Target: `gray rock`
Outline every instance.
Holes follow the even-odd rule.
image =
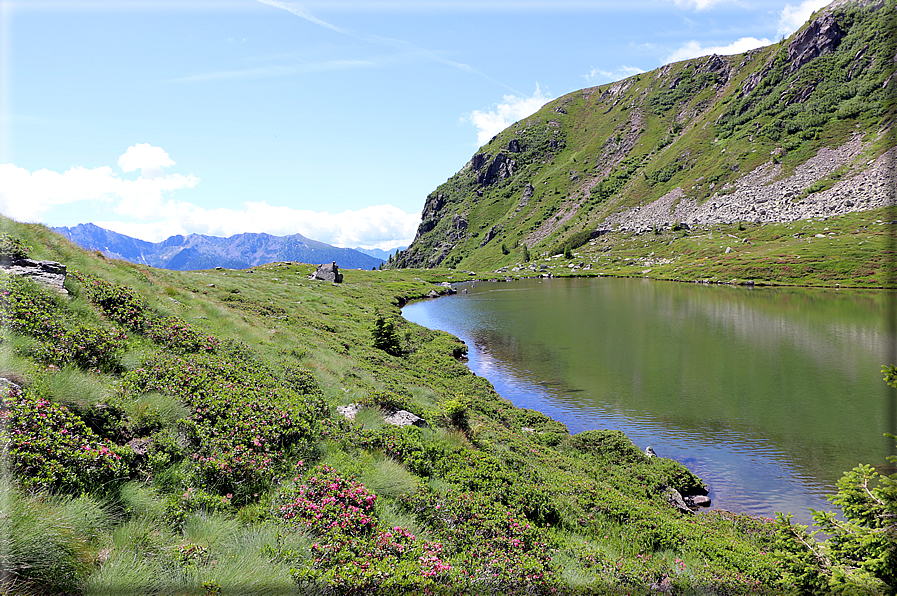
[[[664,495],[666,496],[668,503],[681,511],[685,513],[692,514],[694,513],[687,505],[681,494],[675,489],[668,486],[662,487]]]
[[[314,273],[309,276],[309,279],[316,279],[326,281],[330,281],[334,283],[342,283],[343,275],[339,273],[337,264],[334,262],[332,263],[319,265]]]
[[[0,269],[7,273],[31,278],[36,282],[46,286],[62,294],[68,294],[64,287],[66,276],[66,267],[60,263],[52,261],[37,261],[28,258],[0,261]]]
[[[427,427],[428,425],[426,421],[412,413],[405,410],[394,410],[396,411],[387,412],[384,416],[384,421],[389,424],[400,427],[407,426]]]
[[[136,456],[142,457],[146,455],[148,450],[149,444],[151,443],[151,439],[147,438],[135,438],[128,442],[127,445]]]
[[[353,420],[360,409],[360,406],[356,404],[351,404],[344,406],[337,406],[336,409],[339,414],[350,420]]]
[[[708,496],[702,495],[689,495],[684,497],[684,500],[688,506],[693,507],[705,507],[710,506],[711,500]]]

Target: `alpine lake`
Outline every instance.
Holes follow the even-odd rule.
[[[470,369],[491,381],[499,393],[517,406],[536,409],[566,424],[572,434],[591,429],[620,429],[642,450],[651,445],[659,456],[672,458],[686,465],[709,485],[712,507],[767,517],[788,511],[801,523],[812,523],[810,509],[835,509],[827,499],[843,472],[865,462],[881,472],[891,473],[886,457],[894,452],[894,442],[882,433],[897,431],[897,396],[882,380],[881,365],[896,363],[893,291],[704,285],[631,278],[534,278],[509,282],[471,282],[455,286],[459,294],[408,304],[401,313],[407,320],[456,335],[467,344]]]

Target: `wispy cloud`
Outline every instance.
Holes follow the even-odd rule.
[[[799,29],[810,17],[812,13],[829,4],[829,0],[807,0],[796,6],[787,3],[780,14],[780,20],[777,33],[783,36],[787,36]]]
[[[757,48],[769,45],[773,42],[765,38],[759,39],[752,37],[744,37],[730,44],[722,46],[703,46],[698,42],[693,40],[688,42],[668,56],[664,61],[668,63],[714,54],[723,55],[729,55],[742,53]]]
[[[404,40],[389,38],[366,34],[357,33],[333,24],[316,17],[304,8],[293,3],[283,2],[279,0],[255,0],[258,2],[276,8],[281,9],[318,26],[328,29],[340,34],[369,43],[388,46],[407,54],[419,56],[428,60],[448,66],[468,73],[478,75],[515,93],[521,94],[512,88],[467,64],[451,60],[433,51],[423,48]]]
[[[522,97],[514,95],[505,95],[502,102],[495,104],[491,110],[484,111],[476,110],[461,117],[461,121],[471,123],[478,129],[477,140],[478,146],[482,146],[494,136],[512,124],[534,113],[553,98],[549,95],[544,95],[537,83],[535,93],[529,97]]]
[[[719,4],[729,2],[733,2],[733,0],[673,0],[677,6],[700,11],[709,9]]]
[[[259,78],[283,76],[321,72],[326,72],[377,67],[383,61],[376,59],[346,59],[344,60],[332,60],[310,63],[275,65],[233,70],[216,71],[191,75],[174,79],[175,82],[204,81],[233,79],[240,78]]]
[[[244,232],[264,232],[277,235],[300,233],[310,238],[345,247],[388,248],[410,244],[420,220],[420,213],[407,213],[391,205],[380,205],[334,213],[297,209],[260,202],[246,202],[238,209],[222,208],[209,209],[174,198],[175,192],[195,187],[200,181],[196,176],[162,172],[176,163],[163,149],[146,144],[135,144],[119,157],[118,164],[122,172],[141,172],[137,179],[127,179],[108,166],[93,168],[73,167],[61,173],[43,169],[32,172],[12,164],[0,164],[0,212],[19,221],[40,222],[56,207],[78,203],[88,203],[101,208],[110,216],[110,220],[93,222],[109,229],[146,240],[158,241],[176,234],[197,233],[228,236]]]
[[[589,84],[598,84],[617,81],[625,78],[645,72],[643,69],[633,66],[627,65],[621,65],[615,70],[611,71],[603,70],[598,68],[592,67],[589,73],[581,75]]]
[[[413,239],[420,220],[420,213],[407,213],[392,205],[378,205],[335,213],[299,209],[260,202],[245,202],[240,209],[221,208],[207,209],[189,202],[171,201],[157,210],[152,221],[95,221],[96,225],[130,236],[151,241],[160,241],[172,235],[195,233],[227,237],[235,234],[251,232],[284,235],[299,233],[309,238],[337,246],[387,249],[409,245]]]

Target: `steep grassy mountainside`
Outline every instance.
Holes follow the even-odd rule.
[[[891,542],[868,522],[877,505],[862,493],[892,504],[862,469],[846,484],[865,533],[822,546],[786,518],[776,521],[717,511],[697,515],[674,505],[674,496],[702,493],[703,483],[675,460],[646,456],[619,431],[598,429],[572,435],[559,423],[535,411],[514,408],[462,362],[466,347],[455,338],[401,320],[396,305],[454,279],[454,271],[346,271],[342,285],[306,279],[313,266],[281,261],[249,270],[169,271],[102,258],[41,227],[1,220],[0,264],[24,258],[59,260],[69,267],[65,296],[21,277],[0,273],[0,412],[5,475],[0,480],[0,583],[5,594],[654,594],[787,594],[845,585],[859,594],[885,593],[894,584]],[[427,425],[398,427],[386,423],[385,415],[400,408],[425,419]],[[335,408],[355,404],[351,422]]]
[[[101,251],[106,257],[123,259],[134,263],[182,271],[219,267],[246,268],[271,262],[292,260],[313,263],[337,262],[340,267],[350,269],[369,269],[379,266],[384,260],[352,249],[340,248],[296,234],[288,236],[274,236],[263,233],[244,233],[225,238],[196,234],[172,236],[163,241],[154,243],[134,238],[88,223],[70,227],[58,227],[53,229],[85,249]]]
[[[836,2],[816,13],[803,28],[779,44],[733,56],[711,56],[680,62],[612,84],[584,89],[559,98],[493,138],[456,174],[427,197],[414,244],[391,260],[389,266],[491,268],[527,261],[531,255],[563,253],[565,244],[574,250],[607,230],[634,233],[745,223],[757,225],[823,218],[880,208],[893,203],[895,52],[895,0]]]

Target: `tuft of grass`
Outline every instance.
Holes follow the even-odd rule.
[[[48,390],[54,400],[74,410],[83,412],[98,404],[105,402],[113,391],[110,377],[103,375],[90,373],[71,365],[68,365],[45,376]]]
[[[418,488],[418,478],[407,470],[404,465],[388,458],[377,462],[363,473],[361,479],[364,485],[379,495],[395,498],[405,494],[410,494]]]
[[[173,424],[177,421],[188,416],[191,411],[176,398],[157,392],[150,392],[139,395],[132,399],[124,398],[117,400],[117,404],[131,419],[136,431],[147,432]]]
[[[377,429],[385,424],[383,413],[377,408],[363,407],[356,414],[354,420],[362,425],[365,429]]]
[[[75,498],[66,496],[30,495],[17,490],[5,479],[0,479],[0,506],[4,514],[0,517],[0,566],[3,570],[4,589],[11,593],[77,593],[90,574],[106,540],[103,530],[111,524],[111,517],[106,507],[98,501],[86,496]]]

